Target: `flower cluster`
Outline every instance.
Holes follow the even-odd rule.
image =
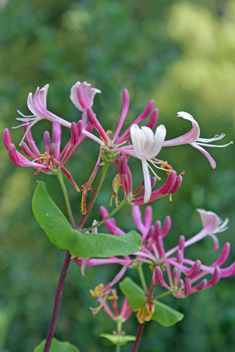
[[[41,89],[37,88],[35,94],[29,93],[27,103],[29,109],[33,115],[26,116],[19,112],[22,117],[16,118],[21,122],[24,129],[24,136],[20,144],[25,155],[33,160],[29,160],[19,152],[11,141],[9,130],[5,129],[3,136],[4,145],[8,151],[10,159],[16,164],[23,167],[32,167],[38,170],[36,174],[40,171],[51,174],[63,171],[74,186],[78,189],[64,164],[82,141],[88,136],[99,144],[102,151],[102,160],[107,163],[116,162],[120,179],[123,187],[126,200],[134,205],[138,205],[150,202],[160,197],[174,193],[180,187],[182,180],[182,175],[178,175],[168,163],[156,158],[163,147],[189,144],[201,151],[208,159],[212,167],[217,167],[214,159],[200,146],[224,147],[231,143],[223,145],[214,145],[208,144],[221,139],[226,135],[222,134],[210,139],[199,138],[200,132],[199,125],[191,115],[185,112],[178,113],[178,115],[192,122],[193,127],[189,132],[177,138],[165,142],[166,130],[164,125],[158,126],[154,134],[153,129],[158,119],[158,109],[153,109],[154,101],[150,101],[144,110],[129,126],[123,133],[119,136],[129,108],[130,98],[126,88],[123,92],[123,106],[118,125],[111,140],[108,132],[105,131],[92,109],[94,96],[101,91],[84,82],[77,82],[71,89],[70,97],[73,103],[82,113],[81,120],[71,123],[49,111],[46,106],[47,95],[49,84]],[[44,135],[45,153],[40,153],[32,137],[31,129],[38,121],[46,119],[52,122],[52,137],[53,143],[50,142],[50,135],[47,130]],[[134,157],[141,160],[143,172],[143,182],[133,194],[131,173],[127,163],[129,156]],[[165,170],[169,176],[164,186],[154,191],[153,188],[159,176],[155,172],[155,168]],[[61,134],[61,125],[71,129],[71,138],[60,152]],[[149,122],[140,128],[138,124],[150,115]],[[94,127],[101,137],[97,137],[92,131]],[[144,188],[144,194],[136,197]],[[150,172],[154,175],[151,179]],[[24,143],[24,138],[28,144]]]
[[[226,268],[221,268],[227,259],[230,251],[230,243],[225,243],[219,258],[209,266],[202,264],[200,260],[191,260],[185,256],[185,248],[201,240],[207,236],[211,236],[214,243],[213,251],[218,250],[219,244],[216,234],[227,230],[228,218],[223,222],[215,213],[199,209],[198,212],[200,213],[203,227],[201,231],[186,242],[184,236],[179,237],[178,245],[167,251],[164,248],[163,238],[167,235],[171,227],[171,218],[167,215],[163,227],[158,219],[152,226],[152,210],[151,206],[147,206],[143,224],[140,209],[138,206],[132,206],[132,215],[135,225],[141,234],[142,244],[141,250],[130,256],[118,257],[112,257],[103,259],[89,258],[72,258],[81,267],[83,275],[86,267],[108,264],[118,264],[123,267],[111,282],[105,285],[101,284],[102,288],[94,298],[108,295],[112,288],[123,276],[128,268],[134,268],[146,262],[153,272],[151,289],[146,294],[146,299],[150,305],[152,297],[148,295],[150,291],[152,292],[155,285],[160,285],[173,294],[176,298],[183,298],[191,294],[210,287],[216,284],[220,278],[227,278],[235,274],[235,262]],[[122,236],[126,233],[116,225],[114,218],[109,218],[104,224],[112,235]],[[102,220],[108,217],[108,211],[102,206],[100,210]],[[212,278],[208,281],[204,278],[208,273]],[[100,299],[99,303],[104,302]],[[165,277],[167,277],[168,283]]]

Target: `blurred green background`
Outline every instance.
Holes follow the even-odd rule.
[[[177,1],[167,0],[87,0],[82,1],[64,0],[60,2],[56,0],[0,0],[0,130],[16,126],[17,109],[28,115],[26,103],[27,94],[49,82],[48,105],[50,110],[72,122],[79,120],[80,114],[69,100],[70,87],[77,81],[87,81],[103,92],[95,98],[94,109],[105,128],[114,130],[119,118],[122,104],[122,90],[127,87],[132,101],[126,124],[130,123],[142,111],[149,100],[153,98],[160,111],[159,122],[167,126],[167,139],[177,137],[192,127],[188,122],[176,117],[177,111],[183,110],[192,114],[201,126],[201,137],[210,138],[217,134],[226,133],[224,144],[235,138],[235,2],[222,0]],[[35,178],[32,169],[20,168],[10,162],[6,150],[1,142],[0,163],[0,345],[1,351],[18,352],[30,352],[46,336],[61,266],[65,253],[55,248],[48,240],[32,216],[31,201],[37,179],[45,181],[50,193],[62,210],[66,211],[61,192],[54,178],[40,174]],[[185,170],[183,185],[173,197],[173,202],[163,198],[153,204],[155,220],[163,221],[166,215],[171,215],[173,223],[171,232],[166,239],[166,248],[175,245],[180,234],[188,238],[201,229],[200,217],[195,210],[199,208],[214,211],[222,218],[230,217],[230,229],[225,233],[219,234],[220,250],[226,241],[231,241],[232,249],[228,264],[235,259],[234,230],[235,226],[234,211],[235,184],[234,147],[208,150],[217,161],[217,168],[212,170],[207,159],[190,145],[162,149],[160,157],[172,164],[178,172]],[[169,351],[211,352],[235,350],[235,326],[234,277],[220,282],[215,287],[191,296],[184,300],[169,298],[164,301],[185,314],[183,321],[170,328],[164,328],[155,322],[147,325],[140,347],[140,351],[158,352]],[[114,347],[98,335],[103,332],[110,333],[115,328],[102,311],[94,319],[88,307],[96,305],[88,291],[101,282],[107,283],[112,279],[119,268],[115,266],[88,268],[83,279],[79,267],[72,262],[68,274],[58,323],[55,336],[61,340],[68,340],[82,351],[114,351]],[[94,142],[85,140],[67,164],[79,186],[88,180],[99,150]],[[209,237],[189,250],[186,255],[210,265],[219,255],[211,252],[212,242]],[[111,181],[115,174],[115,167],[111,167],[107,185],[96,204],[95,217],[99,218],[99,205],[104,204],[108,207],[112,192]],[[50,123],[40,122],[32,130],[34,138],[43,153],[42,135],[45,129],[50,129]],[[126,208],[117,217],[117,222],[125,230],[131,230],[130,209]],[[80,202],[72,187],[67,184],[76,220],[79,218]],[[135,316],[123,326],[128,334],[135,334],[137,327]],[[137,181],[141,179],[142,173],[139,161],[134,161],[131,166]],[[17,146],[22,137],[22,129],[11,130],[13,141]],[[63,144],[69,139],[68,131],[63,129]],[[121,350],[131,351],[131,343]],[[129,271],[134,278],[135,272]]]

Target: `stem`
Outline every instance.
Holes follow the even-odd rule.
[[[51,344],[54,334],[58,317],[60,306],[63,290],[65,280],[67,272],[71,257],[71,254],[67,250],[66,255],[63,264],[60,276],[56,294],[53,311],[49,327],[47,336],[46,341],[43,352],[49,352]]]
[[[170,295],[174,293],[172,291],[168,291],[163,294],[157,296],[152,299],[157,299],[158,300]]]
[[[142,268],[142,266],[138,266],[137,268],[141,283],[144,290],[147,295],[148,293],[148,291],[145,279]]]
[[[103,167],[102,172],[99,179],[94,192],[92,195],[92,196],[88,205],[86,214],[82,216],[82,217],[77,227],[75,227],[79,230],[81,230],[92,208],[100,190],[106,175],[109,165],[110,164],[105,164]]]
[[[69,199],[68,195],[64,182],[63,177],[61,172],[60,171],[57,175],[59,181],[64,195],[65,201],[67,208],[70,221],[73,227],[75,227],[75,223],[73,217],[71,208]]]
[[[141,324],[140,324],[137,332],[136,339],[135,341],[131,352],[137,352],[139,345],[140,341],[143,331],[145,324],[145,323]]]
[[[80,232],[82,232],[94,229],[94,228],[98,227],[104,223],[110,218],[114,216],[116,212],[118,212],[126,203],[126,201],[124,200],[118,205],[119,206],[115,208],[106,218],[99,222],[95,225],[85,229]]]

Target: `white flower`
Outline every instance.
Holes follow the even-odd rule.
[[[149,171],[149,167],[156,177],[158,177],[148,163],[152,163],[155,167],[160,168],[156,164],[152,159],[159,153],[162,147],[166,134],[166,129],[164,125],[161,125],[156,129],[155,136],[152,130],[148,127],[144,126],[140,128],[135,124],[131,126],[130,132],[133,145],[136,156],[137,158],[141,159],[144,178],[145,193],[144,198],[144,203],[148,202],[151,196],[151,181]]]

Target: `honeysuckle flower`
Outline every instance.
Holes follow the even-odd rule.
[[[73,103],[82,113],[81,119],[83,123],[83,128],[85,129],[87,125],[87,113],[86,111],[88,107],[91,108],[93,104],[95,94],[97,93],[101,93],[100,89],[93,88],[92,85],[86,82],[82,82],[82,83],[78,81],[73,85],[71,89],[70,98]]]
[[[120,321],[125,322],[130,316],[132,312],[132,310],[128,303],[128,301],[126,297],[124,297],[122,306],[119,313],[119,310],[118,312],[117,300],[112,300],[110,301],[112,306],[113,312],[110,309],[106,300],[103,304],[103,300],[100,296],[97,300],[98,304],[102,304],[102,308],[111,319],[115,321],[118,320],[122,320]],[[116,293],[116,290],[114,290],[114,293]]]
[[[24,123],[14,128],[17,128],[26,124],[28,125],[27,131],[26,132],[21,142],[23,141],[29,129],[39,121],[43,119],[46,119],[52,122],[55,122],[60,124],[66,127],[71,128],[71,123],[61,118],[47,110],[46,105],[47,92],[49,87],[48,83],[47,85],[40,89],[38,87],[35,92],[33,96],[32,93],[29,93],[27,101],[27,103],[29,110],[34,114],[32,115],[26,116],[22,114],[22,113],[18,111],[18,112],[22,117],[15,118],[18,120],[22,122]]]
[[[136,156],[141,160],[144,178],[145,193],[144,198],[144,203],[148,202],[151,196],[151,183],[149,169],[153,172],[156,177],[158,178],[151,166],[149,164],[159,168],[157,165],[157,163],[152,160],[160,151],[162,147],[166,134],[166,129],[164,125],[161,125],[157,127],[155,134],[153,132],[149,127],[144,126],[140,128],[137,124],[131,126],[130,132],[133,145]]]
[[[79,189],[68,170],[64,166],[65,162],[71,154],[70,152],[78,140],[82,130],[81,121],[76,124],[75,122],[71,124],[71,137],[65,148],[60,153],[61,135],[61,125],[56,122],[52,123],[52,144],[50,134],[47,130],[44,133],[43,139],[44,137],[45,152],[41,154],[34,141],[31,133],[28,124],[24,124],[25,138],[28,144],[28,145],[24,142],[20,143],[24,153],[33,160],[29,160],[19,152],[17,150],[15,146],[11,141],[10,131],[6,128],[3,133],[3,138],[4,144],[9,154],[11,161],[17,165],[23,167],[31,167],[36,168],[35,177],[40,171],[49,174],[56,174],[61,171],[65,174],[68,179],[76,189],[78,192]]]
[[[103,287],[103,294],[108,293],[112,286],[120,280],[126,270],[142,263],[147,263],[153,270],[152,286],[147,296],[147,303],[151,302],[151,293],[156,284],[162,286],[173,294],[176,298],[183,298],[191,294],[210,287],[216,284],[220,278],[227,278],[235,274],[235,262],[225,268],[221,268],[229,256],[230,248],[230,244],[226,242],[218,259],[209,266],[204,264],[199,260],[192,260],[185,257],[185,251],[186,247],[198,241],[204,237],[227,229],[227,220],[221,224],[219,217],[212,212],[207,212],[203,210],[199,211],[202,218],[203,226],[203,230],[186,242],[184,236],[180,236],[177,246],[166,252],[164,248],[163,238],[169,233],[171,226],[171,220],[169,216],[166,217],[163,228],[159,220],[152,226],[152,208],[148,205],[145,211],[144,222],[143,222],[139,206],[132,206],[132,215],[135,225],[141,234],[142,246],[140,251],[132,254],[131,256],[106,258],[102,259],[90,258],[86,264],[88,266],[92,266],[116,263],[124,267],[121,270],[111,282]],[[113,235],[122,235],[126,233],[118,227],[113,218],[108,218],[104,224]],[[106,209],[102,206],[101,211],[101,218],[104,219],[109,215]],[[139,313],[141,319],[142,315],[146,321],[145,310],[149,308],[144,305]],[[73,258],[78,265],[82,266],[84,258]],[[212,276],[209,281],[203,277],[208,274]],[[167,275],[168,283],[163,277]],[[173,252],[177,255],[172,256]],[[163,269],[166,269],[163,275]],[[151,310],[146,313],[150,313]]]
[[[190,239],[185,242],[184,247],[186,247],[193,244],[194,243],[199,241],[204,238],[204,237],[209,236],[213,239],[214,244],[213,249],[213,251],[216,251],[219,247],[219,243],[217,238],[215,234],[226,231],[229,227],[227,225],[229,221],[227,217],[223,222],[218,215],[213,212],[209,211],[206,211],[202,209],[197,209],[201,217],[203,228],[201,231]],[[178,246],[176,246],[166,253],[170,255],[179,249]]]
[[[226,135],[222,133],[221,135],[208,139],[204,138],[200,138],[200,130],[198,122],[193,118],[193,116],[186,112],[182,111],[178,112],[177,116],[187,120],[191,121],[193,127],[190,131],[183,135],[174,139],[166,141],[164,141],[163,146],[164,147],[170,146],[174,146],[186,144],[190,144],[195,148],[199,150],[202,154],[204,154],[209,161],[213,169],[217,166],[215,161],[211,156],[203,147],[217,147],[221,148],[226,147],[232,143],[232,142],[223,145],[219,145],[209,144],[211,143],[222,139],[222,138]]]
[[[82,82],[78,81],[71,88],[71,92],[70,96],[71,100],[76,107],[81,111],[84,112],[89,107],[91,108],[93,104],[94,97],[96,93],[101,93],[100,89],[93,88],[91,84],[87,83],[86,81],[81,83]]]

